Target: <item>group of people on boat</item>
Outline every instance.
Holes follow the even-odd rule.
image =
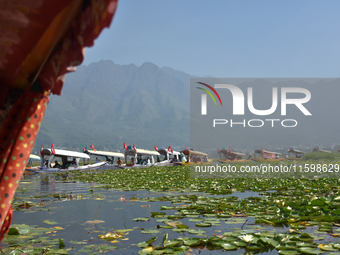
[[[53,163],[51,164],[51,168],[66,169],[69,167],[76,167],[77,165],[75,159],[71,160],[73,161],[67,161],[66,164],[61,165],[56,159],[53,165]],[[48,166],[49,161],[46,158],[44,165],[45,167],[49,167]]]
[[[131,163],[132,165],[136,164],[143,165],[150,164],[151,162],[149,157],[148,157],[145,159],[144,160],[141,156],[137,156],[137,158],[136,162],[134,157],[131,157]],[[121,162],[120,164],[117,163],[119,162],[116,163],[119,165],[121,165],[122,164],[121,160],[118,158],[119,159],[117,160]]]

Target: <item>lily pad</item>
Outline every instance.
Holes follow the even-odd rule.
[[[210,227],[213,225],[211,223],[207,223],[201,222],[203,223],[196,223],[195,226],[198,227]]]
[[[199,230],[192,229],[188,230],[188,233],[191,234],[196,234],[197,235],[206,233],[206,231],[204,230]]]
[[[144,221],[148,221],[151,219],[147,217],[141,217],[139,218],[134,218],[133,221],[139,221],[143,222]]]
[[[156,234],[160,232],[159,230],[144,230],[142,231],[141,232],[141,233],[146,234]]]

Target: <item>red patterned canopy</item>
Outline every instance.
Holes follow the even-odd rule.
[[[115,12],[118,0],[9,0],[0,0],[0,82],[1,86],[0,101],[0,224],[1,228],[0,242],[7,233],[11,222],[12,215],[11,202],[34,144],[51,92],[60,95],[66,73],[75,70],[75,66],[80,64],[84,57],[84,47],[92,46],[102,29],[109,26]]]

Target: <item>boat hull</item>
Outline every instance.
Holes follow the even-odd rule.
[[[193,162],[189,162],[183,163],[180,165],[187,166],[196,166],[203,165],[207,165],[211,164],[214,160],[213,159],[209,159],[208,161],[203,163],[199,162],[195,163]]]
[[[77,167],[70,167],[66,169],[54,168],[42,167],[40,167],[36,170],[31,172],[40,173],[54,173],[65,172],[81,170],[92,170],[97,169],[106,164],[106,162],[100,162],[94,164],[81,166]]]

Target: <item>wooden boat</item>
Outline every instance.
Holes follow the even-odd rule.
[[[156,151],[147,150],[143,149],[137,149],[133,143],[133,146],[127,146],[124,142],[124,147],[125,151],[124,156],[125,154],[125,166],[122,166],[122,168],[141,167],[149,167],[155,165],[155,161],[154,156],[160,156],[160,153]],[[128,160],[129,158],[130,162],[128,164]]]
[[[254,154],[254,158],[251,160],[258,162],[270,162],[283,161],[287,159],[283,158],[280,158],[281,153],[268,151],[267,148],[265,151],[261,146],[261,150],[255,150]],[[261,156],[257,158],[257,155],[259,155]]]
[[[33,172],[40,173],[50,173],[63,172],[79,170],[85,170],[96,169],[105,164],[107,162],[102,162],[86,165],[80,165],[80,159],[89,159],[90,157],[89,155],[84,153],[72,151],[58,149],[54,149],[53,144],[51,149],[42,149],[41,152],[40,163],[40,167]],[[57,158],[61,159],[61,165],[57,167],[53,162],[57,161],[59,163],[56,159]],[[47,157],[47,159],[44,158]]]
[[[116,163],[116,158],[119,162],[119,160],[123,162],[125,157],[124,153],[116,152],[101,151],[95,150],[93,146],[90,146],[94,149],[92,150],[84,150],[84,154],[85,153],[91,156],[101,157],[105,157],[105,161],[106,163],[99,168],[98,167],[99,170],[112,169],[116,169],[123,165],[121,164],[119,167]],[[87,162],[89,165],[89,158]]]
[[[157,162],[153,165],[158,166],[171,166],[179,162],[180,162],[180,152],[174,151],[170,145],[167,149],[165,148],[159,148],[155,146],[154,145],[155,151],[156,151],[160,153],[160,156],[157,156]]]
[[[189,158],[190,161],[188,163],[188,161],[184,163],[179,163],[182,165],[187,166],[206,165],[211,164],[214,160],[208,158],[208,154],[202,152],[190,150],[187,147],[186,150],[182,150],[181,153],[183,153],[186,157],[187,155],[187,159]]]
[[[303,156],[304,156],[305,152],[304,152],[290,148],[288,151],[288,160],[302,160]],[[293,155],[291,158],[290,155]]]
[[[251,160],[250,158],[246,159],[242,159],[243,156],[245,156],[245,154],[236,152],[232,152],[230,147],[229,150],[228,150],[224,148],[223,147],[221,151],[218,147],[218,152],[220,156],[220,160],[218,160],[219,162],[224,163],[237,163],[250,162]]]

